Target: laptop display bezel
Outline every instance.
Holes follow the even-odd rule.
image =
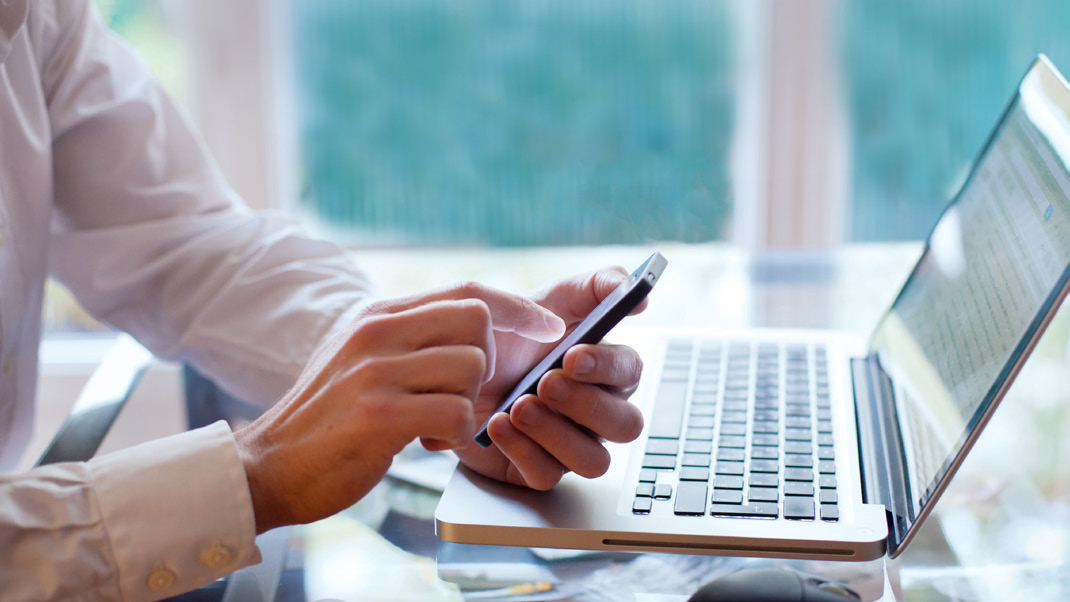
[[[889,553],[892,558],[899,556],[916,534],[920,526],[931,513],[937,502],[992,416],[1060,306],[1070,292],[1070,265],[1067,265],[1035,315],[973,415],[968,419],[963,435],[953,448],[958,447],[946,460],[924,492],[911,492],[911,499],[920,506],[912,519],[906,517],[910,524],[901,541],[889,541]],[[1052,105],[1070,108],[1070,86],[1044,55],[1040,55],[1029,68],[974,161],[969,175],[958,192],[944,208],[941,218],[957,204],[976,176],[977,168],[987,157],[995,140],[1020,102],[1024,86],[1034,77],[1049,83],[1058,82],[1058,93],[1064,98],[1050,98]],[[927,237],[922,254],[889,310],[875,329],[870,344],[871,353],[882,328],[921,268],[927,253],[931,252],[931,243],[938,219]]]

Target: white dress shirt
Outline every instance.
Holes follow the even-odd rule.
[[[190,362],[240,398],[269,405],[285,393],[322,337],[352,314],[366,294],[367,284],[342,248],[307,239],[283,217],[251,213],[228,187],[202,146],[143,63],[107,29],[86,0],[0,0],[0,472],[10,472],[31,434],[44,283],[49,273],[64,283],[96,318],[130,333],[160,357]],[[77,464],[61,464],[0,478],[0,598],[7,600],[88,599],[143,600],[175,595],[257,561],[255,523],[245,477],[230,430],[223,423]]]

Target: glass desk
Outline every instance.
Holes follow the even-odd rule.
[[[451,458],[412,450],[395,463],[395,472],[352,509],[320,522],[263,535],[264,564],[238,573],[216,589],[225,599],[325,600],[684,600],[703,583],[744,566],[785,565],[849,582],[866,600],[929,599],[1070,599],[1070,503],[1070,444],[1060,435],[1070,429],[1070,365],[1067,361],[1070,315],[1062,310],[916,541],[899,560],[858,563],[811,562],[664,554],[593,553],[447,544],[435,538],[433,515],[440,487],[449,475]],[[865,334],[874,326],[921,251],[918,244],[852,245],[829,251],[790,253],[753,253],[722,244],[657,246],[496,250],[358,250],[358,258],[387,295],[401,295],[462,280],[475,280],[511,291],[525,291],[565,275],[614,263],[633,268],[656,248],[670,260],[645,314],[628,319],[631,324],[646,326],[698,325],[715,328],[764,327],[836,328]]]

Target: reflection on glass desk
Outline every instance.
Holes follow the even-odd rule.
[[[917,539],[899,560],[860,563],[810,562],[689,555],[606,553],[447,544],[435,538],[433,515],[440,489],[452,467],[452,458],[411,447],[396,461],[393,473],[356,506],[334,517],[273,535],[282,580],[259,600],[342,600],[684,600],[702,584],[742,567],[783,565],[848,582],[867,600],[922,599],[1007,600],[1070,599],[1070,502],[1070,448],[1061,433],[1070,432],[1070,313],[1062,310]],[[647,311],[628,322],[648,326],[698,325],[709,328],[772,327],[832,328],[866,333],[873,327],[917,258],[919,244],[852,245],[828,251],[752,253],[728,245],[668,245],[659,246],[493,250],[358,250],[357,257],[386,295],[399,295],[471,279],[519,293],[563,276],[609,264],[634,265],[658,249],[670,263]]]

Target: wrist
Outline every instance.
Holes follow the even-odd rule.
[[[234,433],[240,461],[244,469],[253,509],[257,535],[286,524],[277,514],[278,504],[275,503],[272,489],[266,478],[267,474],[263,455],[250,428],[246,427]]]

